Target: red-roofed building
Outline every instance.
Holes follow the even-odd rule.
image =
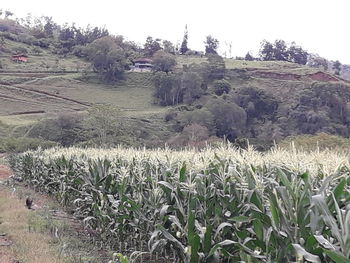
[[[16,62],[27,62],[28,60],[28,56],[24,54],[17,54],[19,55],[14,55],[12,56],[12,60]]]

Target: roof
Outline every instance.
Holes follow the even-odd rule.
[[[23,54],[15,54],[17,55],[12,55],[12,57],[29,57],[27,55]]]
[[[140,59],[136,59],[135,58],[134,63],[151,63],[154,61],[152,59],[146,58],[138,58]]]

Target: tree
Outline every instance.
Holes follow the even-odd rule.
[[[231,89],[231,84],[227,81],[223,79],[221,80],[216,80],[213,82],[214,90],[214,91],[216,95],[220,96],[224,93],[228,94]]]
[[[236,104],[245,109],[248,114],[248,121],[254,118],[263,119],[267,118],[272,119],[276,114],[278,107],[278,102],[272,95],[265,92],[264,90],[253,87],[242,87],[236,91],[235,96],[234,94],[233,100]]]
[[[109,136],[115,136],[119,134],[121,129],[122,122],[121,113],[119,109],[113,106],[109,105],[95,105],[88,110],[88,115],[85,120],[85,124],[86,128],[90,131],[92,136],[96,136],[99,144],[104,147],[107,144]]]
[[[208,57],[208,73],[207,77],[211,80],[219,79],[223,79],[225,74],[225,63],[222,57],[216,54],[209,54]]]
[[[193,72],[184,72],[181,77],[181,90],[183,90],[183,102],[186,103],[190,104],[191,103],[202,96],[204,92],[202,88],[202,78],[197,73]]]
[[[287,61],[291,62],[305,65],[307,62],[308,56],[308,52],[307,52],[300,47],[298,46],[293,42],[289,48],[284,40],[276,40],[273,44],[265,40],[261,43],[260,54],[260,58],[265,61]]]
[[[166,52],[174,55],[175,53],[175,48],[172,42],[167,40],[163,40],[163,50]]]
[[[158,50],[162,49],[160,43],[159,44],[160,40],[161,39],[157,39],[153,40],[154,39],[150,36],[148,36],[144,45],[144,55],[147,56],[153,56]]]
[[[254,57],[248,52],[245,56],[245,60],[248,61],[253,61],[254,59]]]
[[[334,74],[336,75],[340,75],[341,69],[341,64],[338,60],[334,62],[333,65]]]
[[[53,22],[53,21],[52,17],[46,17],[48,16],[44,17],[45,22],[44,29],[44,30],[46,37],[50,37],[49,38],[53,37],[54,30],[58,28],[57,24]]]
[[[117,45],[114,38],[108,36],[96,40],[91,43],[88,47],[89,51],[89,60],[91,61],[95,71],[96,71],[102,75],[106,81],[114,81],[122,78],[125,70],[126,62],[125,55],[123,49]]]
[[[292,43],[288,50],[288,61],[299,64],[304,65],[307,63],[308,59],[308,52],[307,52],[300,47],[295,45],[295,43]]]
[[[206,41],[204,41],[205,47],[205,51],[206,55],[209,54],[217,54],[217,50],[219,45],[219,41],[215,38],[210,35],[209,34],[206,38]]]
[[[167,74],[163,72],[157,72],[154,78],[155,84],[155,91],[154,95],[157,99],[157,103],[164,106],[173,105],[181,103],[183,98],[183,92],[180,85],[180,78],[181,77],[176,74]]]
[[[221,137],[226,136],[229,140],[233,140],[239,136],[244,131],[246,126],[247,116],[245,110],[234,103],[230,103],[220,99],[216,101],[210,102],[208,107],[211,113],[213,114],[215,122],[217,136]]]
[[[194,110],[192,111],[185,111],[179,116],[178,121],[182,124],[180,125],[184,127],[193,124],[198,124],[207,128],[211,135],[215,130],[214,117],[212,113],[206,108],[202,107],[204,108]]]
[[[157,71],[162,71],[167,73],[172,70],[175,66],[176,64],[176,60],[174,55],[167,53],[166,52],[162,50],[159,50],[154,54],[153,59],[154,69]]]
[[[8,10],[6,10],[5,13],[5,19],[6,19],[14,15],[14,13]]]
[[[319,55],[313,54],[309,54],[308,58],[307,65],[311,67],[318,67],[316,68],[322,67],[326,72],[328,69],[328,61],[324,58],[320,57]]]
[[[180,50],[180,54],[187,54],[185,53],[189,50],[187,44],[188,46],[188,31],[187,26],[186,24],[185,29],[183,40],[181,44]]]
[[[288,52],[288,48],[286,42],[283,40],[275,40],[274,47],[274,60],[281,61],[288,61],[289,54]]]
[[[264,39],[261,43],[260,50],[259,55],[260,53],[260,58],[264,61],[268,61],[275,60],[274,52],[274,48],[273,44],[265,40]]]

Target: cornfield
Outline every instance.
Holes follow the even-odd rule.
[[[168,149],[156,150],[115,148],[107,150],[97,149],[59,148],[31,151],[12,157],[11,164],[17,178],[25,181],[39,191],[53,195],[77,216],[83,219],[85,225],[100,235],[107,245],[118,252],[120,262],[186,262],[332,262],[340,263],[350,262],[350,168],[346,155],[326,151],[302,152],[292,149],[288,151],[276,149],[261,154],[252,149],[244,150],[224,146],[216,149],[173,151]]]

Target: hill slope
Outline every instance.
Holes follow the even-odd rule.
[[[17,130],[13,134],[27,134],[30,125],[38,121],[64,114],[80,114],[95,104],[110,104],[120,108],[124,116],[125,127],[133,133],[128,140],[137,143],[147,141],[165,142],[185,127],[178,126],[182,112],[176,107],[169,107],[180,116],[173,122],[165,122],[164,120],[169,108],[154,104],[154,77],[152,73],[126,72],[124,80],[112,85],[103,84],[91,70],[88,61],[72,55],[58,55],[53,48],[34,47],[21,42],[5,39],[2,46],[0,59],[2,67],[0,74],[0,121],[7,125],[7,130]],[[212,91],[211,83],[206,94],[184,111],[196,111],[192,106],[207,107],[215,101],[223,100],[236,103],[248,113],[248,123],[246,128],[242,130],[240,136],[263,140],[280,139],[287,136],[303,133],[314,133],[322,131],[348,136],[350,115],[346,104],[350,102],[350,84],[345,80],[318,69],[293,63],[277,61],[249,61],[225,59],[226,70],[225,79],[231,84],[233,91],[226,95],[216,96]],[[248,105],[236,99],[248,96],[250,101],[254,101],[252,90],[262,91],[277,106],[268,114],[253,113],[260,116],[250,116]],[[181,70],[184,65],[199,64],[207,61],[207,57],[195,56],[177,56],[177,70]],[[12,54],[21,50],[26,50],[28,57],[28,63],[16,63],[11,58]]]

